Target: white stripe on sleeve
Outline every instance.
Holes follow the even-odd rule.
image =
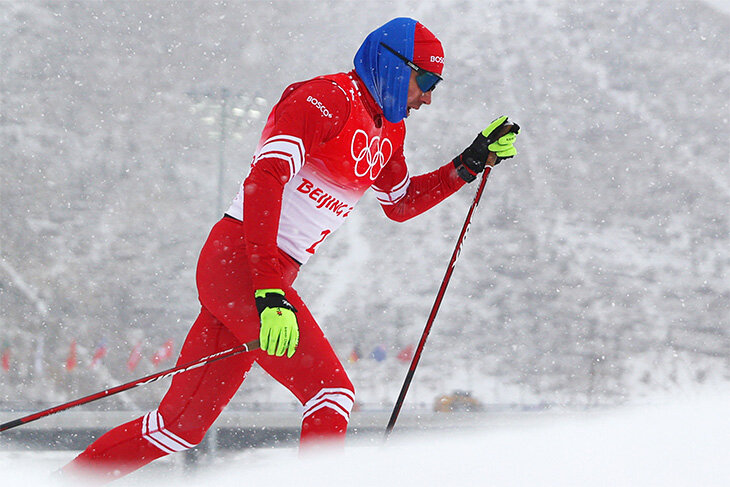
[[[276,158],[286,161],[289,166],[290,172],[289,179],[299,171],[304,163],[306,154],[302,140],[296,137],[285,135],[277,135],[266,140],[266,141],[254,158],[254,164],[259,160],[267,157]]]
[[[410,184],[410,177],[407,173],[402,181],[393,187],[386,191],[376,187],[372,186],[373,191],[375,194],[378,201],[383,205],[391,205],[395,204],[404,197]]]

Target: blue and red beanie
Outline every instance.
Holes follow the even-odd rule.
[[[422,68],[442,75],[444,63],[444,52],[440,41],[425,26],[413,19],[403,17],[392,20],[370,33],[363,42],[356,54],[354,60],[355,69],[370,93],[383,111],[385,118],[392,123],[397,123],[407,116],[407,102],[410,68],[401,60],[394,56],[381,46],[381,42],[386,44]]]

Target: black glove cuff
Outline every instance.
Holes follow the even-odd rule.
[[[477,173],[471,171],[467,165],[463,161],[463,156],[460,155],[456,158],[452,160],[452,162],[457,172],[461,179],[468,183],[472,182],[477,178]]]
[[[468,147],[458,156],[452,161],[460,177],[465,181],[469,183],[475,180],[478,174],[485,170],[487,158],[490,152],[487,146],[492,142],[480,132],[469,147]]]
[[[264,297],[256,297],[256,303],[257,309],[260,315],[265,308],[283,308],[288,309],[296,313],[297,309],[287,301],[284,295],[277,293],[266,293]]]

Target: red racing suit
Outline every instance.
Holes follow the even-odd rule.
[[[303,265],[324,240],[341,225],[367,190],[372,187],[387,216],[396,221],[404,221],[427,210],[460,188],[463,184],[450,163],[431,173],[411,178],[405,162],[403,148],[405,133],[405,121],[394,124],[385,119],[373,99],[353,71],[318,78],[289,86],[269,116],[253,160],[251,171],[227,212],[236,219],[243,220],[255,288],[282,288],[281,273],[277,266],[277,247]]]
[[[250,172],[224,218],[214,226],[200,254],[196,275],[201,310],[182,347],[177,364],[183,364],[258,338],[260,324],[254,298],[255,289],[280,288],[295,308],[301,337],[293,358],[269,356],[262,350],[244,353],[174,376],[170,388],[156,410],[105,433],[62,470],[70,474],[90,471],[108,479],[130,472],[157,458],[195,446],[239,388],[254,362],[290,390],[302,404],[301,445],[327,440],[343,441],[354,400],[354,389],[341,364],[319,326],[292,286],[300,267],[345,220],[363,194],[372,187],[387,216],[401,222],[434,206],[464,185],[451,163],[425,175],[410,177],[403,154],[405,125],[389,123],[354,72],[324,76],[289,86],[269,116],[255,154]]]

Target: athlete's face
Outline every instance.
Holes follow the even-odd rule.
[[[423,105],[430,105],[431,101],[432,91],[426,92],[421,91],[416,82],[416,71],[411,70],[409,85],[407,102],[408,114],[410,114],[411,109],[418,110]]]

